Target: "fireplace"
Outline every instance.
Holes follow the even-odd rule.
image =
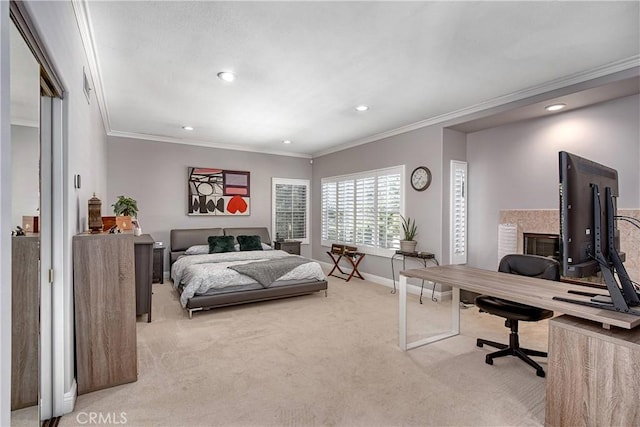
[[[529,254],[550,257],[559,260],[560,255],[559,250],[559,235],[555,234],[529,233],[523,233],[523,254]]]

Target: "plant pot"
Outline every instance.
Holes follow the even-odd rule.
[[[412,253],[415,252],[416,244],[417,246],[417,241],[412,241],[414,240],[409,241],[405,240],[401,240],[400,243],[400,250],[403,252],[408,252]]]

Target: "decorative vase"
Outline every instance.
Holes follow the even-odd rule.
[[[101,214],[101,201],[94,193],[92,198],[88,202],[88,225],[91,233],[97,233],[101,232],[103,228],[103,224]]]
[[[409,240],[401,240],[400,243],[400,250],[403,252],[407,252],[411,253],[415,252],[415,249],[417,245],[417,241]]]

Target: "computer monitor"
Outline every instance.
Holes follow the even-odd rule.
[[[577,295],[590,296],[590,300],[575,300],[562,297],[553,298],[574,303],[640,315],[640,310],[636,309],[640,304],[640,299],[623,265],[624,257],[619,250],[619,237],[616,225],[617,211],[616,200],[618,196],[618,175],[616,170],[595,162],[561,150],[559,154],[560,178],[559,192],[560,198],[560,256],[563,276],[576,278],[592,276],[601,270],[609,295],[593,294],[578,291]]]
[[[610,188],[615,216],[616,202],[618,195],[618,175],[616,170],[595,162],[561,150],[559,154],[560,200],[560,253],[563,276],[575,278],[594,276],[600,269],[595,252],[595,214],[593,208],[593,186],[597,185],[598,191],[602,194],[599,213],[601,229],[600,249],[605,257],[609,256],[607,247],[608,235],[606,213],[606,206],[604,202],[605,188]],[[614,223],[614,234],[617,229]],[[617,246],[619,249],[619,237]]]

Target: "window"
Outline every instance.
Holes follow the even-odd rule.
[[[465,264],[467,261],[467,254],[466,250],[467,240],[466,236],[467,220],[467,207],[466,203],[467,189],[467,162],[451,160],[451,168],[450,191],[451,196],[450,215],[450,227],[451,231],[450,242],[451,253],[450,254],[450,260],[451,264]]]
[[[335,242],[356,245],[361,252],[391,256],[399,247],[401,228],[401,220],[400,216],[403,212],[403,189],[404,165],[396,167],[322,179],[322,245],[329,246]]]
[[[272,232],[274,238],[293,239],[300,240],[302,244],[309,244],[309,225],[310,181],[302,179],[294,179],[272,178]]]

